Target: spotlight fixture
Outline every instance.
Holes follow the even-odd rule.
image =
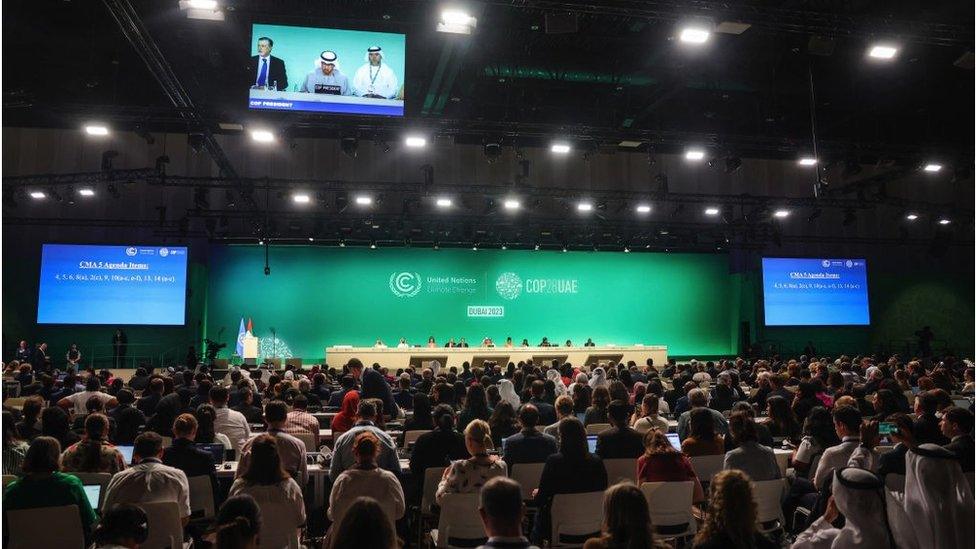
[[[779,209],[781,210],[777,210],[773,213],[774,217],[782,219],[787,217],[791,214],[790,210],[784,209]]]
[[[913,213],[909,213],[906,215],[906,219],[910,221],[914,221],[918,219],[919,216],[916,213],[912,212]]]
[[[42,191],[31,191],[29,194],[31,198],[36,199],[34,200],[39,200],[43,199],[47,197],[46,193]]]
[[[426,146],[426,138],[421,136],[415,135],[410,135],[405,138],[404,143],[407,147],[414,148],[422,148]]]
[[[537,251],[540,249],[540,245],[538,243],[534,245],[534,250]]]
[[[486,142],[483,147],[483,152],[488,162],[488,163],[492,163],[500,157],[502,151],[501,148],[501,144],[497,142]]]
[[[502,250],[506,250],[508,249],[507,244],[502,244],[501,248]]]
[[[929,163],[923,166],[923,171],[931,173],[935,173],[940,171],[942,169],[942,165],[935,163]]]
[[[269,143],[274,141],[274,135],[271,131],[264,129],[255,129],[250,132],[252,140],[261,143]]]
[[[448,198],[442,198],[444,197],[436,199],[436,204],[438,207],[445,208],[450,207],[452,204],[452,200]]]
[[[630,253],[630,248],[625,246],[623,249],[623,252],[626,253]]]
[[[376,245],[375,241],[371,241],[369,248],[372,249],[376,249],[377,246]]]
[[[895,57],[898,52],[898,48],[889,44],[876,44],[869,49],[868,56],[875,59],[885,60],[889,60]]]
[[[515,210],[520,209],[521,205],[518,199],[505,199],[503,203],[504,208],[508,210]]]
[[[569,144],[562,142],[557,142],[552,144],[550,149],[552,153],[561,154],[567,154],[571,151],[571,147]]]
[[[646,214],[650,212],[651,210],[651,206],[647,204],[640,204],[636,206],[636,212],[642,214]]]
[[[720,213],[720,209],[716,207],[709,207],[704,210],[705,215],[714,216],[719,214]]]
[[[588,202],[581,202],[577,204],[577,210],[581,212],[589,212],[593,210],[593,206],[592,203]]]
[[[341,139],[340,144],[342,152],[351,158],[356,158],[358,153],[358,139],[351,137],[346,137]]]
[[[951,220],[947,218],[942,218],[937,222],[941,225],[946,226],[944,225],[949,225],[951,222]]]
[[[437,32],[469,35],[477,25],[477,18],[473,17],[465,11],[458,9],[446,9],[441,12],[440,20],[436,27]]]
[[[475,251],[479,250],[478,249],[478,247],[476,244],[472,246],[472,250]]]
[[[264,244],[264,240],[259,240],[257,244],[260,246],[263,246]]]
[[[566,252],[568,251],[567,247],[564,246],[562,249],[562,252]]]
[[[187,3],[188,7],[195,9],[208,10],[216,10],[218,6],[218,2],[215,0],[188,0]]]
[[[81,196],[88,197],[94,196],[95,194],[94,190],[90,188],[82,188],[78,190],[78,194]]]
[[[310,242],[314,242],[314,237],[308,237],[308,241]]]
[[[685,152],[685,159],[691,161],[700,161],[704,159],[705,155],[704,151],[700,149],[690,149]]]
[[[95,136],[106,136],[110,133],[106,126],[99,124],[89,124],[84,127],[85,131],[88,135]]]
[[[373,200],[372,197],[365,195],[360,195],[355,198],[356,205],[367,206],[373,204]]]
[[[801,157],[798,161],[800,166],[808,167],[813,166],[817,164],[817,159],[812,157]]]
[[[708,41],[711,33],[710,30],[700,26],[688,26],[681,29],[679,36],[679,40],[684,43],[693,44],[702,44]]]
[[[297,193],[292,195],[292,198],[295,203],[304,204],[310,203],[311,199],[309,195],[304,193]]]

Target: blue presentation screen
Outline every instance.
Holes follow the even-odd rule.
[[[37,322],[41,324],[183,325],[185,321],[185,309],[187,258],[187,247],[76,245],[44,244],[42,248]]]
[[[841,259],[829,258],[762,258],[762,264],[765,322],[767,326],[818,325],[870,325],[867,285],[866,263],[864,259],[848,258]]]
[[[406,51],[406,38],[403,34],[337,29],[264,24],[253,24],[248,69],[244,74],[249,91],[249,109],[391,116],[403,116]]]

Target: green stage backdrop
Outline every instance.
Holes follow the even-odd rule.
[[[404,336],[412,344],[424,344],[432,334],[441,346],[449,337],[463,337],[473,344],[489,335],[500,345],[506,336],[536,344],[544,336],[562,345],[568,337],[578,346],[589,336],[598,344],[665,344],[671,354],[723,355],[735,353],[738,304],[732,295],[726,256],[722,255],[466,250],[381,249],[298,247],[273,247],[270,251],[271,276],[263,275],[264,249],[255,245],[212,248],[206,316],[207,335],[214,338],[223,327],[221,338],[233,353],[241,315],[252,319],[264,356],[276,342],[276,355],[320,359],[326,346],[338,344],[369,346],[379,337],[392,347]]]

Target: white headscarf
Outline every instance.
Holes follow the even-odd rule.
[[[547,380],[553,380],[555,387],[554,391],[557,398],[562,395],[567,394],[567,390],[561,379],[561,374],[558,370],[554,369],[549,369],[546,373]]]
[[[522,401],[516,392],[513,384],[511,380],[502,378],[498,383],[499,389],[499,394],[501,401],[509,402],[517,411],[520,406]]]
[[[592,373],[592,377],[589,381],[589,386],[594,389],[601,386],[606,387],[610,386],[606,377],[606,373],[603,367],[596,367]]]
[[[434,378],[436,378],[438,374],[441,367],[440,361],[434,360],[429,363],[429,367],[432,372]]]
[[[891,541],[885,519],[884,495],[881,481],[871,472],[861,469],[849,467],[837,471],[833,480],[832,493],[839,512],[845,517],[845,527],[839,530],[831,545],[832,549],[850,549],[866,547],[884,548],[891,547]]]
[[[973,547],[974,513],[974,502],[972,489],[954,453],[934,444],[924,444],[916,449],[910,449],[906,456],[905,513],[913,525],[918,546],[936,548]]]

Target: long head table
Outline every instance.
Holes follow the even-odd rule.
[[[331,366],[340,367],[355,357],[368,366],[376,363],[389,368],[424,367],[436,359],[442,367],[461,367],[463,362],[468,362],[473,367],[480,367],[486,362],[495,362],[505,367],[506,363],[532,360],[536,364],[557,359],[561,362],[569,362],[575,366],[582,365],[595,366],[601,364],[633,361],[642,366],[650,357],[656,366],[667,363],[667,347],[658,345],[641,346],[563,347],[472,347],[463,348],[425,347],[389,348],[333,346],[325,349],[326,360]]]

